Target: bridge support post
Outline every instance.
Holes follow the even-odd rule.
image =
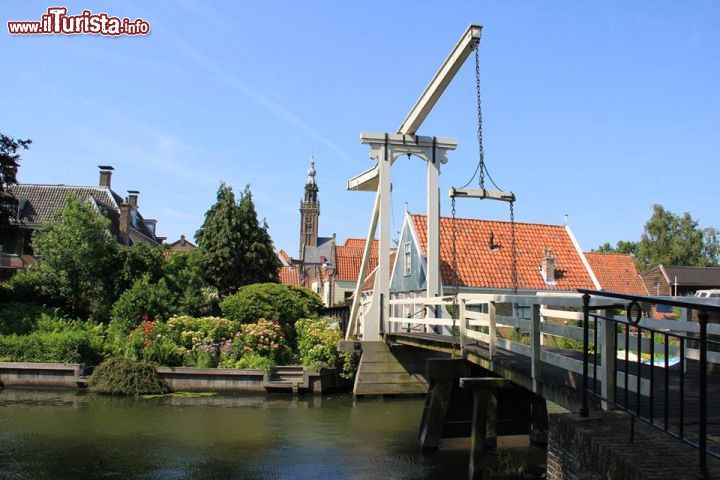
[[[440,446],[445,422],[454,386],[460,377],[468,375],[469,367],[465,360],[457,359],[436,359],[427,361],[427,377],[430,383],[429,389],[426,399],[418,439],[423,451],[436,450]]]
[[[543,446],[547,445],[549,432],[549,419],[546,400],[542,397],[536,394],[533,394],[531,402],[531,426],[529,436],[531,442],[535,444]]]
[[[490,439],[489,435],[494,435],[496,439],[495,417],[487,414],[491,410],[495,412],[495,408],[489,408],[493,403],[496,407],[495,390],[511,386],[511,382],[502,378],[483,377],[479,378],[460,378],[460,388],[468,388],[473,390],[472,420],[471,427],[471,448],[469,460],[469,480],[483,479],[483,465],[482,460],[483,454],[487,447]],[[489,420],[492,420],[492,426],[488,426]]]

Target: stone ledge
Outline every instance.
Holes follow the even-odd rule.
[[[630,444],[630,416],[620,412],[603,412],[585,419],[571,413],[550,415],[550,432],[548,448],[547,478],[555,480],[646,479],[660,480],[695,479],[698,473],[699,451],[639,421],[635,421],[635,442]],[[708,468],[710,472],[720,472],[720,461],[708,455]]]

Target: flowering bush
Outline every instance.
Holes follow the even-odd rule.
[[[132,330],[128,336],[124,352],[124,356],[131,359],[171,366],[177,366],[182,365],[186,355],[186,350],[175,343],[169,334],[169,330],[166,324],[156,320],[152,320],[145,316],[142,321]]]
[[[303,364],[317,369],[324,368],[340,368],[342,378],[353,378],[357,365],[357,357],[351,353],[341,353],[336,349],[341,337],[341,333],[334,319],[330,318],[322,318],[318,319],[299,319],[295,324],[297,335],[297,341],[300,358]]]
[[[178,345],[186,349],[185,365],[200,367],[214,367],[218,365],[223,349],[228,350],[232,341],[239,332],[240,324],[232,321],[216,317],[204,317],[176,316],[168,320],[167,327],[170,338]]]
[[[276,363],[287,361],[291,355],[291,351],[287,344],[282,327],[278,321],[269,321],[261,318],[257,323],[242,325],[240,330],[231,341],[221,344],[221,355],[220,366],[242,368],[261,368],[245,366],[237,367],[238,361],[249,355],[254,355],[269,359]]]

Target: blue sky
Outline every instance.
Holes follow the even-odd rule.
[[[370,193],[345,191],[346,180],[372,165],[358,135],[362,130],[394,132],[468,23],[485,25],[480,51],[486,162],[499,186],[517,193],[517,220],[561,224],[566,213],[582,247],[588,250],[604,242],[638,238],[655,202],[678,213],[688,211],[705,226],[720,226],[717,192],[720,110],[720,4],[712,1],[519,2],[515,1],[209,2],[194,0],[143,2],[68,2],[70,14],[84,10],[149,20],[153,32],[147,37],[48,36],[11,38],[5,27],[6,20],[36,20],[53,2],[3,1],[0,44],[5,66],[0,77],[0,132],[33,140],[32,149],[22,155],[21,182],[96,185],[98,164],[115,166],[114,187],[119,193],[138,188],[143,215],[159,220],[158,233],[173,239],[196,232],[222,180],[239,190],[250,183],[260,217],[266,217],[276,246],[296,255],[299,224],[298,208],[310,155],[316,156],[321,205],[321,235],[365,236],[373,199]],[[448,187],[465,183],[476,163],[474,72],[471,57],[439,102],[418,133],[458,138],[459,145],[441,175],[444,214],[449,214]],[[423,161],[402,159],[393,166],[395,230],[399,230],[405,201],[412,212],[425,212]],[[458,216],[507,219],[507,206],[467,200],[458,205]]]

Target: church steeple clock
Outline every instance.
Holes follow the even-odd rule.
[[[320,212],[320,204],[318,200],[318,188],[315,177],[316,173],[314,165],[314,161],[312,161],[308,170],[304,190],[304,197],[300,204],[301,221],[300,226],[300,239],[299,258],[304,259],[304,246],[310,246],[316,247],[318,239],[318,224]]]

